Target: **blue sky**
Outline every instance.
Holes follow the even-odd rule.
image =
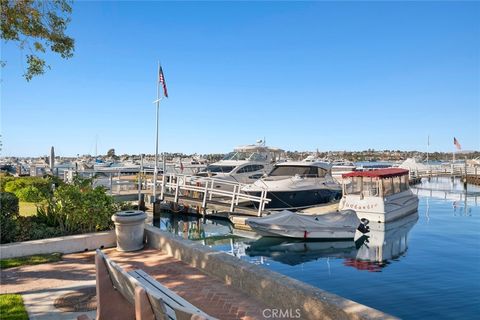
[[[69,33],[76,40],[75,56],[68,61],[49,54],[46,58],[53,69],[28,83],[21,77],[25,69],[24,54],[15,45],[2,43],[2,60],[8,62],[1,75],[1,124],[3,155],[36,156],[48,154],[53,144],[58,155],[94,154],[97,140],[99,154],[105,154],[109,148],[115,148],[117,153],[155,153],[155,107],[157,60],[162,62],[170,97],[162,101],[160,109],[160,151],[194,153],[227,152],[237,145],[252,143],[266,136],[267,144],[289,150],[350,150],[379,149],[426,150],[430,134],[430,150],[452,151],[454,135],[467,150],[480,150],[480,4],[469,2],[193,2],[75,2]]]

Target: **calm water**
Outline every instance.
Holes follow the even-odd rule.
[[[254,263],[356,301],[405,319],[476,319],[480,313],[480,188],[468,185],[466,198],[462,183],[445,178],[425,182],[413,189],[419,196],[420,200],[418,213],[387,226],[387,231],[381,230],[381,226],[372,225],[372,232],[368,243],[356,243],[352,241],[330,242],[309,242],[287,241],[280,239],[254,239],[232,235],[233,230],[227,221],[217,220],[203,221],[193,217],[176,218],[167,213],[154,222],[157,226],[186,238],[197,240],[211,247],[234,255],[243,260]]]

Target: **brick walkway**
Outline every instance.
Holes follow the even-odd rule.
[[[262,312],[267,306],[261,305],[258,301],[239,291],[234,290],[217,279],[207,275],[201,271],[188,265],[157,250],[150,249],[129,253],[122,253],[112,249],[104,250],[111,258],[127,270],[137,268],[141,269],[152,276],[164,285],[207,313],[219,319],[225,320],[234,319],[263,319]],[[64,256],[63,260],[55,263],[7,269],[1,273],[1,293],[18,293],[77,284],[83,281],[95,279],[94,256],[92,252],[87,253],[69,254]]]

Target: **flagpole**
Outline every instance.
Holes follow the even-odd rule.
[[[158,162],[158,157],[159,125],[159,113],[160,99],[161,101],[160,94],[160,82],[157,78],[157,90],[156,111],[156,131],[155,152],[155,160],[154,171],[153,192],[153,201],[156,202],[157,188],[157,184]],[[158,62],[158,71],[157,76],[159,75],[160,71],[160,62]]]

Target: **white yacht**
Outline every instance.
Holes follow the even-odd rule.
[[[256,144],[242,146],[235,148],[233,152],[229,153],[221,160],[209,165],[203,170],[195,175],[202,177],[211,177],[215,179],[244,184],[248,184],[253,183],[271,170],[274,163],[280,160],[280,156],[284,151],[280,149],[276,148],[267,147],[263,141],[260,141]],[[217,184],[215,188],[229,188],[228,184]]]
[[[300,161],[296,162],[289,162],[277,163],[268,175],[258,180],[254,183],[243,187],[242,191],[248,194],[259,196],[263,190],[267,190],[267,198],[272,199],[265,208],[276,209],[297,209],[310,207],[318,204],[327,203],[341,197],[341,186],[331,177],[331,164],[324,162],[311,162]]]
[[[394,220],[410,214],[418,210],[418,198],[412,191],[409,186],[409,181],[408,170],[399,168],[387,168],[368,171],[357,171],[349,173],[343,175],[343,196],[339,205],[339,210],[344,210],[351,209],[356,211],[359,219],[365,218],[373,222],[378,222],[382,223]]]

